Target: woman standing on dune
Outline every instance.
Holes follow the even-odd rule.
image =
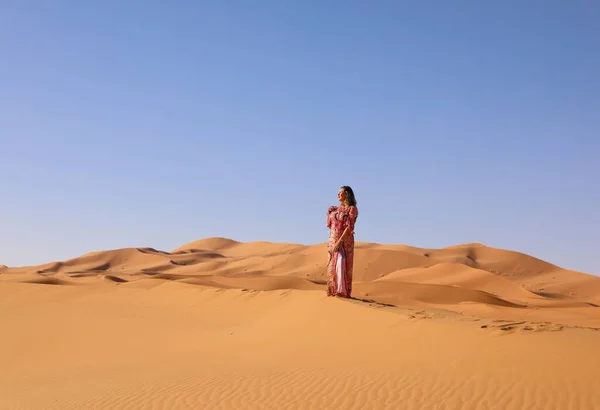
[[[342,186],[338,192],[339,206],[330,206],[327,213],[327,227],[330,228],[330,236],[328,246],[327,291],[327,296],[339,296],[350,298],[352,289],[353,260],[354,256],[354,228],[358,213],[355,196],[353,190],[348,186]]]

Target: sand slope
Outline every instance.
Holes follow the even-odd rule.
[[[354,282],[357,297],[367,295],[377,301],[379,288],[385,293],[400,283],[410,283],[441,286],[404,287],[405,291],[394,300],[399,304],[408,299],[434,304],[448,304],[447,297],[458,292],[448,287],[459,287],[473,297],[466,297],[465,301],[482,298],[488,300],[490,295],[513,304],[531,307],[582,307],[600,304],[600,277],[561,268],[522,253],[487,247],[481,244],[470,244],[439,249],[424,249],[401,245],[381,245],[369,243],[357,243]],[[100,277],[125,282],[134,281],[152,277],[201,284],[209,280],[227,287],[263,290],[274,288],[307,289],[324,288],[326,255],[325,244],[307,246],[294,244],[259,242],[241,243],[227,238],[207,238],[187,244],[170,252],[161,251],[151,248],[131,248],[94,252],[70,260],[31,267],[15,268],[0,268],[0,280],[48,283],[58,279],[64,283],[80,283],[84,277]],[[418,296],[422,292],[411,293],[410,289],[427,289],[439,289],[439,296],[424,299]],[[461,302],[455,297],[451,297],[451,303]]]
[[[424,249],[401,245],[357,244],[354,300],[325,297],[326,244],[311,245],[258,242],[243,243],[223,238],[206,238],[167,252],[149,248],[132,248],[93,252],[70,260],[29,267],[12,268],[0,266],[0,319],[3,329],[0,341],[0,409],[71,408],[226,408],[519,409],[524,408],[591,409],[600,402],[600,330],[600,278],[559,267],[521,253],[472,244],[436,249]]]

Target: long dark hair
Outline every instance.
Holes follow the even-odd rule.
[[[349,206],[355,206],[358,204],[357,203],[354,192],[350,186],[343,186],[341,187],[345,192],[347,197],[346,202],[347,202]]]

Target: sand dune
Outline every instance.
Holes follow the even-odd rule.
[[[551,321],[555,320],[555,314],[551,308],[593,308],[600,303],[600,277],[564,269],[522,253],[488,247],[477,243],[453,246],[441,249],[427,249],[401,245],[382,245],[370,243],[358,243],[356,251],[355,280],[355,296],[391,304],[402,305],[419,303],[424,306],[481,316],[482,304],[486,306],[520,308],[519,313],[511,309],[491,313],[500,317],[533,314],[537,319]],[[26,283],[65,284],[89,283],[91,279],[121,283],[146,279],[178,281],[189,284],[205,284],[216,287],[261,290],[285,289],[308,290],[324,289],[326,254],[326,244],[308,246],[296,244],[259,242],[244,243],[225,238],[205,238],[182,246],[169,252],[148,248],[131,248],[92,252],[70,260],[29,267],[1,269],[0,281],[14,281]],[[597,315],[594,308],[567,320],[566,325],[590,324],[590,318]]]
[[[391,273],[379,279],[385,281],[398,281],[418,283],[426,283],[461,286],[461,287],[481,290],[496,294],[500,294],[509,295],[521,298],[535,297],[536,295],[519,285],[502,276],[481,269],[477,269],[456,263],[452,263],[442,262],[427,268],[422,268],[402,269]]]
[[[0,265],[0,319],[4,329],[0,344],[0,409],[41,408],[361,408],[517,409],[526,408],[591,409],[600,402],[600,380],[596,375],[600,362],[600,277],[562,268],[521,253],[471,243],[439,249],[425,249],[403,245],[357,244],[353,300],[325,297],[326,244],[311,245],[259,242],[244,243],[224,238],[206,238],[167,252],[146,247],[92,252],[73,259],[36,266],[11,268]]]

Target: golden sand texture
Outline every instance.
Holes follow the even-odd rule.
[[[242,243],[222,238],[206,238],[167,252],[146,247],[93,252],[71,260],[32,267],[12,268],[0,267],[0,409],[323,409],[595,409],[600,404],[600,277],[563,269],[525,254],[473,244],[437,249],[357,243],[353,299],[328,298],[325,294],[326,244],[304,245],[260,242]]]

